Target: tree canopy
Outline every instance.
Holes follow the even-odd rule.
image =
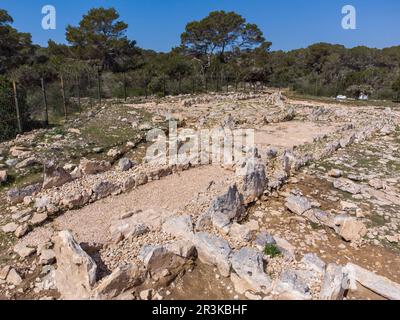
[[[126,33],[128,26],[125,22],[119,20],[119,13],[113,8],[108,9],[102,8],[93,8],[81,20],[78,27],[68,26],[66,33],[66,40],[70,43],[72,52],[77,58],[90,61],[96,64],[103,69],[108,70],[116,71],[122,68],[126,68],[133,56],[139,52],[136,46],[136,42],[128,39]]]
[[[223,60],[227,51],[233,52],[257,47],[264,43],[265,39],[261,30],[254,24],[247,23],[245,19],[237,13],[221,11],[215,11],[210,13],[207,17],[199,21],[194,21],[187,24],[185,32],[181,36],[181,44],[188,52],[198,57],[203,56],[218,55],[221,60]]]
[[[12,27],[13,20],[6,10],[0,9],[0,74],[4,74],[11,69],[16,67],[21,64],[25,63],[29,58],[32,53],[33,48],[31,42],[31,35],[27,33],[21,33]]]

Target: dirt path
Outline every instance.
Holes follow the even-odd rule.
[[[212,183],[215,192],[224,191],[228,180],[232,177],[233,173],[216,166],[208,166],[193,169],[169,176],[161,180],[150,183],[140,187],[126,194],[104,199],[78,210],[69,211],[57,218],[51,223],[43,227],[36,229],[22,240],[23,243],[29,245],[37,245],[50,237],[54,230],[60,230],[69,229],[74,233],[79,241],[91,243],[104,243],[108,241],[109,232],[108,231],[111,221],[119,218],[120,215],[126,212],[139,210],[146,211],[151,210],[160,211],[166,215],[171,215],[178,211],[183,209],[191,200],[196,198],[200,193],[207,191]]]

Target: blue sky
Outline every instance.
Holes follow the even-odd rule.
[[[65,42],[65,28],[68,24],[77,25],[82,15],[92,7],[114,7],[119,11],[122,20],[129,24],[128,37],[137,41],[140,47],[161,51],[167,51],[180,43],[180,36],[187,22],[200,19],[213,10],[232,10],[243,15],[248,21],[259,25],[268,40],[273,42],[273,50],[287,50],[304,47],[316,42],[327,42],[343,44],[348,47],[353,47],[359,45],[381,48],[400,44],[400,0],[394,0],[269,0],[78,0],[0,0],[0,8],[8,10],[15,20],[14,26],[18,29],[32,34],[34,42],[44,46],[49,38],[59,42]],[[42,7],[48,4],[54,5],[57,10],[57,30],[46,31],[41,28]],[[341,26],[342,15],[341,10],[343,6],[349,4],[353,5],[357,10],[357,30],[343,30]]]

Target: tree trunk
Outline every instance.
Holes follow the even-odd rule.
[[[17,118],[19,134],[20,132],[21,134],[23,130],[21,121],[19,105],[18,100],[17,89],[16,82],[14,81],[11,83],[13,84],[13,88],[15,104]]]
[[[181,94],[182,92],[182,79],[181,74],[179,74],[178,85],[178,90],[179,92],[177,93]]]
[[[63,103],[64,117],[66,121],[67,119],[67,110],[66,97],[65,93],[64,80],[63,75],[60,75],[61,91]]]
[[[45,116],[44,123],[46,127],[49,125],[48,108],[47,97],[45,85],[44,80],[45,79],[41,78],[41,83],[43,99],[45,110]]]
[[[123,77],[124,93],[124,100],[126,103],[127,99],[127,86],[126,79],[126,75],[127,74],[123,73]]]
[[[78,74],[76,77],[77,96],[78,100],[78,109],[80,113],[81,111],[81,101],[80,84],[80,77]]]
[[[166,94],[166,80],[164,76],[163,78],[163,95],[165,98]]]
[[[195,80],[193,76],[192,81],[192,94],[196,93],[195,92]]]
[[[98,95],[98,100],[100,106],[102,102],[101,91],[101,75],[100,70],[97,70],[97,81],[98,89],[97,87]]]

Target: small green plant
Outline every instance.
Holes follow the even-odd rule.
[[[278,247],[274,244],[268,244],[265,246],[264,253],[272,258],[274,258],[281,255],[281,252]]]

